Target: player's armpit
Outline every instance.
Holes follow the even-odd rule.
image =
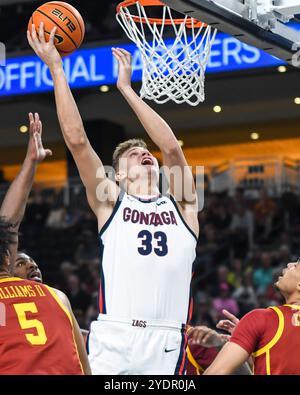
[[[169,183],[170,194],[173,195],[180,205],[184,207],[187,205],[197,207],[197,196],[195,184],[193,175],[191,167],[188,164],[181,148],[177,142],[175,143],[173,148],[167,151],[162,151],[162,156],[164,169],[164,173]]]
[[[198,201],[196,188],[192,171],[188,164],[180,146],[179,145],[168,151],[162,152],[163,160],[163,166],[164,174],[168,182],[170,194],[174,197],[184,219],[192,230],[198,236],[199,232],[198,211]]]
[[[66,307],[70,314],[72,319],[74,334],[74,336],[78,352],[81,364],[85,375],[91,375],[91,369],[89,363],[87,354],[83,337],[80,329],[76,319],[74,316],[69,300],[65,294],[59,290],[53,288],[54,291],[57,295],[65,307]]]
[[[212,364],[204,373],[206,375],[231,375],[248,360],[249,356],[248,352],[238,345],[234,343],[228,342],[222,349]]]
[[[236,375],[253,375],[253,370],[251,365],[250,367],[249,361],[248,359],[248,362],[243,363],[233,374]]]

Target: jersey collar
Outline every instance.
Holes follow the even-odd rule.
[[[295,301],[297,302],[292,302],[288,304],[284,304],[284,306],[289,307],[296,310],[300,310],[300,301]]]
[[[136,199],[143,203],[149,203],[154,202],[161,198],[163,196],[160,194],[158,195],[153,197],[149,196],[151,197],[141,196],[129,195],[127,196],[131,196],[131,197]]]
[[[23,279],[15,277],[8,277],[4,278],[0,278],[0,283],[2,283],[14,281],[22,281]]]

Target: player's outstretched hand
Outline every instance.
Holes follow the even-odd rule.
[[[232,335],[236,327],[239,322],[239,319],[228,311],[224,309],[222,312],[227,319],[225,320],[221,320],[217,323],[216,327],[219,329],[226,331]]]
[[[29,29],[27,32],[27,38],[30,45],[37,55],[47,64],[50,69],[54,66],[62,63],[61,57],[54,44],[55,34],[57,29],[55,26],[52,30],[50,35],[48,43],[45,39],[44,23],[42,21],[40,24],[38,34],[35,26],[36,25],[32,24],[31,32]]]
[[[52,156],[52,151],[48,149],[44,149],[42,141],[42,123],[38,113],[33,114],[29,112],[29,121],[30,125],[29,134],[29,139],[27,155],[31,160],[38,163],[44,160],[48,156]]]
[[[121,90],[131,86],[132,66],[131,64],[132,60],[131,54],[127,51],[121,48],[112,48],[112,51],[113,55],[118,62],[119,69],[118,70],[118,77],[117,86],[119,90]]]
[[[224,345],[225,341],[223,340],[222,336],[212,329],[205,326],[197,326],[195,327],[189,327],[187,331],[187,333],[188,341],[189,345],[201,345],[201,346],[209,348],[214,347],[218,347]]]

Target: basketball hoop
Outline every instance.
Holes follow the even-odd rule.
[[[142,98],[153,100],[160,105],[172,99],[176,104],[187,103],[194,107],[205,100],[205,73],[211,49],[217,30],[188,16],[181,18],[176,18],[173,11],[159,0],[125,0],[118,5],[116,17],[126,34],[137,46],[141,54],[143,69],[142,86],[140,94]],[[149,17],[150,8],[160,11],[160,16]]]

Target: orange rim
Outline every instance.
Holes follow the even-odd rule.
[[[131,15],[132,19],[136,22],[140,22],[147,25],[147,22],[153,25],[155,24],[162,25],[162,24],[166,25],[170,25],[174,24],[179,25],[185,22],[188,28],[197,27],[207,26],[207,25],[193,18],[188,18],[187,20],[183,19],[172,19],[174,20],[168,19],[163,20],[160,18],[150,18],[140,17],[137,15]],[[145,7],[152,6],[162,6],[160,7],[166,6],[159,0],[125,0],[118,4],[117,9],[117,14],[120,14],[121,8],[127,8],[136,4],[137,3]]]

